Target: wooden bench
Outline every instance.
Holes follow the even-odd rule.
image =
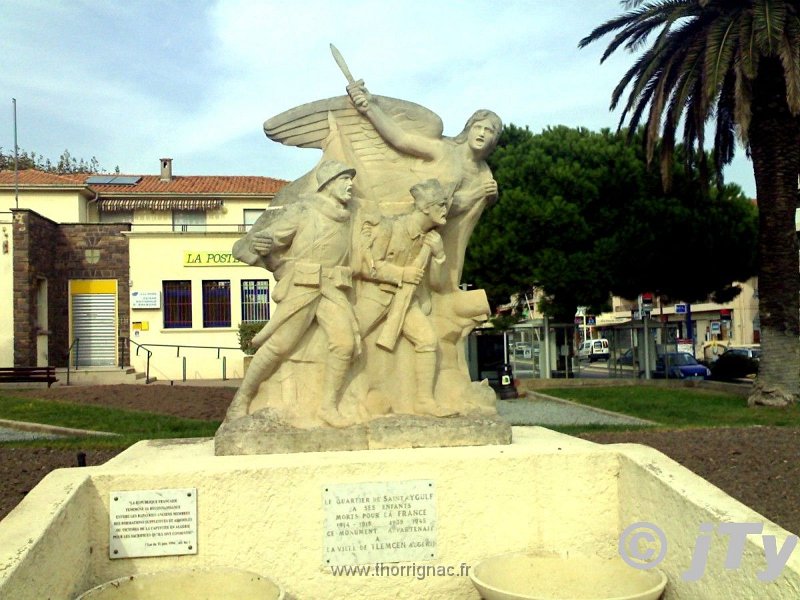
[[[56,377],[56,370],[54,366],[45,366],[43,367],[0,367],[0,383],[23,382],[46,382],[49,388],[53,383],[59,381]]]

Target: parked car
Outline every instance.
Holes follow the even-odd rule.
[[[587,340],[583,342],[578,350],[578,360],[588,360],[589,362],[593,362],[597,360],[608,360],[609,351],[608,340],[604,338],[601,338],[596,340]]]
[[[708,379],[711,375],[711,371],[706,366],[699,364],[695,358],[688,352],[669,352],[658,356],[652,376],[656,378],[687,379]]]
[[[578,355],[579,360],[588,360],[589,362],[593,362],[597,360],[608,360],[609,356],[609,344],[608,340],[604,338],[589,340],[584,341],[579,348]]]
[[[730,346],[720,357],[724,356],[727,354],[733,354],[756,360],[756,361],[760,360],[761,354],[761,349],[760,345],[754,345],[750,346]]]
[[[634,355],[632,348],[628,348],[625,352],[618,356],[616,362],[621,365],[633,365]]]
[[[722,380],[733,380],[754,377],[758,372],[761,352],[760,347],[735,347],[729,349],[723,353],[711,367],[713,379]]]

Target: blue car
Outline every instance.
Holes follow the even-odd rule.
[[[652,373],[653,378],[660,378],[681,379],[685,380],[692,379],[708,379],[711,375],[711,371],[703,365],[699,364],[691,354],[686,352],[671,352],[660,355],[656,361],[655,369]]]

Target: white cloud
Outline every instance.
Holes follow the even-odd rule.
[[[20,146],[56,158],[65,149],[86,159],[95,154],[104,166],[132,172],[155,172],[160,156],[173,156],[177,172],[202,174],[253,173],[293,179],[316,162],[319,152],[284,147],[268,141],[261,130],[263,120],[300,104],[343,93],[346,82],[330,55],[328,45],[332,42],[343,52],[355,78],[364,78],[373,92],[419,102],[442,116],[447,134],[457,133],[475,108],[491,108],[509,122],[538,131],[550,124],[614,128],[620,115],[607,112],[611,92],[632,58],[621,54],[599,67],[603,43],[579,52],[576,43],[594,27],[619,13],[618,2],[520,0],[499,3],[486,0],[381,2],[373,0],[222,0],[188,4],[180,1],[111,3],[97,2],[7,0],[0,4],[0,51],[9,58],[0,72],[0,88],[19,100]],[[12,147],[10,111],[0,111],[0,146]],[[746,162],[731,178],[752,185]]]

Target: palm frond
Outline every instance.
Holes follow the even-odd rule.
[[[691,165],[694,159],[694,149],[696,145],[701,144],[703,137],[703,129],[705,122],[705,116],[700,105],[699,99],[703,97],[704,93],[703,76],[698,76],[694,80],[690,91],[687,100],[686,108],[684,114],[684,128],[682,140],[686,154],[686,164]]]
[[[622,30],[612,42],[614,47],[611,51],[607,50],[604,54],[601,63],[625,40],[637,36],[641,29],[654,28],[666,20],[665,17],[677,8],[682,8],[691,3],[691,0],[663,0],[659,2],[652,2],[640,8],[636,8],[644,1],[635,2],[635,9],[607,21],[596,28],[578,42],[578,47],[583,48],[610,33],[617,30]],[[620,40],[616,39],[621,36]]]
[[[663,121],[662,132],[661,168],[662,184],[665,190],[669,190],[671,186],[672,155],[675,145],[675,135],[681,118],[691,106],[692,91],[696,89],[698,78],[702,77],[703,50],[702,46],[694,44],[689,46],[682,62],[683,66],[680,70],[676,80],[671,86],[673,92]]]
[[[578,47],[583,48],[597,40],[614,31],[620,29],[625,29],[631,23],[635,23],[647,10],[641,9],[628,12],[607,21],[594,29],[586,36],[579,41]]]
[[[632,74],[637,78],[630,92],[630,97],[626,109],[627,111],[650,79],[666,72],[668,64],[674,63],[676,58],[685,52],[685,33],[688,28],[692,28],[694,24],[690,22],[682,25],[677,29],[669,33],[657,47],[655,46],[646,52],[636,64],[639,68],[637,72]],[[619,89],[619,85],[615,92]]]
[[[713,163],[718,185],[722,184],[721,169],[733,159],[737,133],[748,150],[755,80],[773,81],[782,75],[785,81],[786,101],[794,119],[800,119],[800,0],[622,0],[627,12],[595,29],[578,44],[582,48],[609,33],[615,33],[600,62],[621,48],[640,54],[612,91],[611,109],[622,108],[619,126],[627,125],[630,139],[640,124],[644,125],[643,142],[649,162],[659,150],[663,182],[669,184],[672,156],[679,140],[688,165],[696,165],[707,173],[709,156],[704,151],[705,127],[713,121],[715,125]],[[767,62],[775,64],[775,72],[763,73]],[[681,120],[684,126],[679,139],[678,130]]]
[[[623,94],[630,83],[638,74],[646,69],[648,64],[652,63],[652,57],[656,54],[651,50],[643,54],[624,75],[613,91],[610,105],[610,109],[613,110],[617,108],[620,99]],[[627,112],[633,104],[633,96],[629,96],[629,101],[623,113]]]
[[[664,132],[662,135],[674,137],[674,133],[682,108],[675,114],[676,104],[676,94],[679,94],[688,75],[686,68],[688,63],[686,59],[686,47],[672,53],[670,58],[665,64],[654,91],[648,125],[645,134],[647,142],[647,155],[648,163],[652,160],[656,142],[659,138],[660,129]]]
[[[753,29],[753,20],[750,18],[739,18],[739,46],[737,56],[737,64],[743,75],[751,79],[755,79],[757,71],[758,54],[755,43],[755,33]]]
[[[662,25],[662,20],[650,18],[640,22],[634,27],[627,27],[617,33],[609,44],[601,57],[600,62],[602,63],[624,43],[627,50],[633,50],[645,41],[652,31]]]
[[[654,4],[651,11],[647,16],[642,18],[639,26],[628,28],[627,42],[625,46],[626,50],[633,52],[638,51],[644,43],[652,30],[661,26],[662,30],[652,47],[657,47],[663,43],[664,38],[668,35],[673,24],[681,19],[694,16],[694,11],[686,9],[691,8],[691,4],[687,4],[686,0],[665,0],[665,1]]]
[[[792,114],[796,116],[800,113],[800,19],[793,15],[786,21],[783,38],[780,45],[779,54],[783,68],[786,85],[787,103]]]
[[[655,84],[650,104],[650,110],[646,129],[647,151],[647,163],[652,162],[654,151],[655,142],[659,137],[659,132],[661,128],[661,120],[666,102],[665,94],[668,94],[667,85],[667,78],[666,74],[660,77],[655,78],[651,81]]]
[[[716,112],[716,127],[714,147],[714,159],[718,185],[722,185],[721,176],[723,167],[731,162],[734,156],[735,140],[735,124],[734,113],[736,89],[736,73],[732,70],[728,70],[721,89]]]
[[[738,34],[737,21],[729,17],[719,17],[709,24],[705,41],[705,53],[706,57],[704,73],[706,93],[703,98],[705,102],[710,103],[717,95],[724,79],[731,66],[735,53],[738,41]]]
[[[753,29],[756,35],[756,42],[760,53],[768,55],[776,54],[780,45],[787,15],[786,0],[753,0],[752,14],[753,18]]]
[[[752,108],[753,88],[754,78],[747,76],[739,69],[736,74],[735,85],[735,97],[734,118],[738,126],[738,130],[740,138],[743,144],[748,145],[750,124],[752,117]],[[755,54],[753,67],[757,69],[760,61],[759,56]]]
[[[645,88],[639,95],[635,97],[631,94],[630,102],[634,104],[634,100],[638,100],[628,121],[629,138],[631,138],[638,127],[642,116],[649,103],[656,86],[656,81],[650,79]],[[619,128],[625,120],[625,112],[621,118]]]

